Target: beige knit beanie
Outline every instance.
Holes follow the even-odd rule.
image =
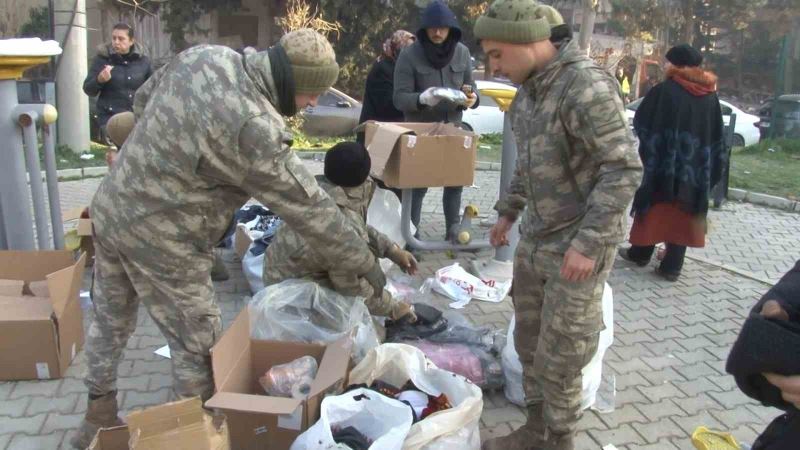
[[[300,29],[284,35],[279,42],[286,52],[293,69],[296,93],[305,94],[321,94],[333,85],[338,78],[339,68],[333,48],[324,36],[311,29]]]

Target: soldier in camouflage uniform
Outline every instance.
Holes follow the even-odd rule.
[[[409,314],[412,321],[416,320],[411,305],[394,299],[385,289],[376,294],[365,280],[350,273],[342,271],[338,264],[333,264],[325,258],[299,233],[290,226],[284,224],[278,230],[273,241],[266,250],[263,277],[265,285],[277,284],[287,279],[298,278],[310,279],[327,288],[333,289],[344,295],[363,297],[371,314],[388,317],[397,320]],[[360,239],[367,243],[375,258],[388,258],[412,276],[417,271],[417,262],[409,251],[405,251],[387,237],[366,223],[367,212],[375,187],[374,182],[368,178],[371,162],[368,152],[360,143],[343,142],[336,145],[325,154],[324,175],[317,178],[320,185],[334,201],[356,230]]]
[[[485,442],[484,448],[510,450],[528,449],[573,450],[575,429],[581,414],[582,369],[597,351],[599,332],[603,329],[601,300],[604,284],[613,265],[616,247],[624,238],[624,213],[641,179],[641,166],[631,133],[628,129],[616,79],[594,63],[568,36],[550,41],[552,28],[564,23],[556,10],[530,0],[496,0],[477,22],[474,30],[494,71],[521,85],[511,107],[510,114],[518,151],[516,172],[506,197],[495,206],[500,218],[489,234],[493,245],[507,244],[507,233],[527,206],[515,259],[513,297],[516,316],[515,342],[523,366],[528,422],[509,436]]]
[[[241,55],[226,47],[203,45],[184,51],[152,76],[135,95],[136,124],[111,171],[102,182],[90,206],[95,232],[94,320],[89,328],[86,349],[89,402],[85,419],[72,445],[84,449],[99,426],[117,425],[116,377],[123,350],[136,325],[140,299],[168,342],[171,352],[175,392],[179,397],[200,396],[206,400],[213,392],[209,351],[223,330],[210,275],[213,259],[212,248],[224,234],[236,209],[252,196],[271,208],[341,271],[364,276],[378,293],[386,281],[370,250],[332,200],[323,192],[291,149],[291,135],[282,119],[311,104],[337,80],[339,70],[332,47],[322,36],[306,28],[283,36],[279,44],[263,52]]]

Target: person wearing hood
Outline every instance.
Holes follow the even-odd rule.
[[[374,293],[368,283],[352,274],[340,272],[339,263],[333,264],[320,255],[316,248],[291,227],[284,224],[279,227],[272,242],[267,248],[265,255],[263,278],[265,286],[277,284],[288,279],[309,279],[324,287],[335,290],[343,295],[363,298],[370,314],[399,320],[407,315],[412,322],[416,320],[412,305],[395,299],[386,289]],[[317,181],[334,201],[356,230],[361,240],[369,245],[376,261],[380,258],[388,258],[408,274],[415,275],[417,268],[417,262],[411,253],[402,249],[385,235],[367,224],[367,212],[376,186],[369,176],[371,161],[369,154],[362,144],[351,142],[343,142],[335,145],[325,154],[324,175],[317,176]]]
[[[416,39],[415,35],[405,30],[397,30],[383,43],[381,56],[376,60],[367,76],[362,108],[359,123],[363,123],[370,120],[386,122],[402,122],[404,118],[403,113],[395,107],[392,99],[393,93],[395,64],[399,55],[403,49],[413,44]],[[357,137],[358,142],[364,144],[364,133],[360,132]]]
[[[444,122],[460,126],[465,108],[475,108],[479,106],[476,85],[472,77],[471,57],[468,48],[460,42],[462,33],[454,13],[440,0],[433,0],[422,13],[421,25],[417,33],[416,42],[401,53],[395,66],[393,101],[398,110],[402,111],[406,122]],[[444,187],[443,208],[445,217],[446,241],[452,226],[460,222],[462,187]],[[467,104],[461,105],[433,96],[432,90],[443,87],[468,92]],[[422,205],[427,188],[413,189],[411,218],[419,234],[419,228]]]
[[[103,141],[107,140],[105,128],[108,121],[115,114],[127,111],[132,111],[135,93],[150,77],[152,73],[150,60],[144,53],[142,46],[134,38],[134,29],[126,23],[119,23],[113,27],[111,43],[102,44],[97,47],[97,52],[83,85],[84,92],[91,97],[97,96],[96,111],[97,122],[101,130]]]
[[[137,92],[134,103],[135,124],[111,170],[101,182],[91,204],[96,254],[92,320],[86,338],[88,405],[85,418],[71,444],[85,449],[98,428],[118,425],[116,393],[117,369],[128,340],[136,327],[140,301],[164,335],[171,350],[174,392],[181,398],[199,396],[205,401],[213,392],[209,351],[222,332],[221,316],[210,277],[214,259],[213,248],[225,234],[236,210],[252,197],[269,207],[342,273],[364,278],[376,293],[381,293],[387,280],[369,248],[329,196],[319,186],[291,149],[292,135],[283,117],[291,117],[300,109],[315,105],[319,96],[334,84],[340,72],[333,48],[323,36],[308,28],[285,34],[276,45],[262,52],[249,51],[242,55],[224,46],[201,45],[185,50],[156,72]]]
[[[618,84],[611,74],[588,57],[572,39],[561,15],[552,7],[529,0],[495,0],[474,27],[492,71],[520,85],[509,111],[518,150],[517,166],[506,197],[495,205],[499,220],[489,233],[493,246],[508,245],[508,233],[521,214],[525,213],[514,263],[515,345],[523,367],[523,382],[528,414],[527,423],[507,436],[486,441],[484,450],[575,450],[574,435],[581,415],[582,370],[595,355],[603,326],[602,295],[616,255],[616,247],[625,237],[625,212],[640,181],[642,168],[635,146],[635,140],[627,124]]]
[[[704,248],[710,189],[721,180],[724,159],[723,122],[721,108],[716,92],[717,76],[700,68],[703,58],[701,53],[686,43],[672,48],[666,54],[667,63],[666,80],[653,87],[645,97],[636,112],[633,123],[634,129],[639,138],[639,153],[645,169],[642,183],[635,195],[632,211],[634,222],[630,235],[631,248],[620,249],[620,255],[625,259],[643,267],[649,264],[657,244],[666,243],[666,252],[655,273],[670,281],[676,281],[680,276],[687,247]]]

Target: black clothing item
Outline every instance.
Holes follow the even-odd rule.
[[[800,413],[794,412],[782,415],[773,420],[761,435],[757,438],[752,447],[752,450],[796,450],[800,442]]]
[[[326,153],[324,163],[324,174],[327,179],[335,185],[342,187],[349,188],[360,186],[367,180],[371,167],[371,159],[366,149],[362,144],[354,142],[342,142],[335,145]]]
[[[744,393],[768,406],[776,407],[788,412],[773,421],[756,441],[753,446],[753,450],[784,450],[795,449],[800,441],[800,411],[793,405],[783,399],[779,389],[767,381],[762,373],[768,372],[791,376],[800,375],[800,260],[783,278],[765,294],[753,308],[729,354],[725,370],[734,376],[738,386]],[[766,318],[760,314],[764,304],[769,300],[776,300],[788,314],[790,320],[784,321]]]
[[[338,430],[336,429],[332,430],[332,435],[334,442],[345,445],[353,450],[368,450],[371,444],[369,439],[355,428],[351,426]]]
[[[409,323],[407,319],[403,318],[396,321],[386,320],[386,342],[400,342],[406,340],[410,340],[423,339],[446,330],[448,325],[447,320],[442,317],[442,312],[435,308],[425,304],[419,303],[415,303],[414,307],[417,317],[417,321],[413,323]]]
[[[291,117],[297,113],[297,106],[295,100],[295,95],[296,91],[295,86],[294,75],[292,70],[291,63],[285,50],[280,44],[276,44],[268,49],[268,53],[271,71],[278,95],[279,99],[280,111],[284,116]]]
[[[152,74],[150,59],[144,54],[143,48],[135,42],[128,54],[122,55],[115,53],[110,44],[103,44],[97,47],[97,52],[83,84],[83,91],[90,97],[98,96],[96,104],[96,115],[99,126],[104,127],[112,115],[119,113],[133,110],[133,103],[136,90],[147,81]],[[111,73],[111,79],[105,83],[101,83],[96,79],[100,73],[107,65],[113,66]]]
[[[417,38],[422,44],[425,55],[429,62],[435,69],[440,70],[449,64],[453,57],[456,48],[461,39],[462,33],[456,17],[452,11],[444,3],[439,0],[435,0],[426,7],[422,14],[422,18],[419,30],[417,32]],[[449,34],[445,42],[439,45],[435,44],[428,38],[426,29],[431,28],[446,28],[450,28]]]
[[[679,275],[682,269],[684,263],[687,247],[684,246],[667,243],[665,255],[659,266],[661,271],[666,274]],[[632,246],[627,250],[629,258],[638,264],[649,262],[655,250],[655,246]]]
[[[687,44],[681,44],[670,49],[665,56],[667,60],[675,66],[684,67],[696,67],[701,65],[703,61],[703,56],[697,49]]]
[[[726,155],[724,151],[722,111],[716,93],[699,96],[692,95],[677,82],[669,79],[652,88],[642,102],[636,112],[633,125],[639,140],[639,152],[644,168],[642,183],[634,196],[632,214],[645,214],[653,204],[678,202],[681,209],[691,214],[706,214],[708,210],[709,191],[720,181]]]
[[[401,122],[405,119],[403,113],[395,107],[392,99],[394,86],[394,77],[395,61],[384,57],[374,63],[367,77],[365,88],[364,99],[361,114],[359,120],[359,124],[369,120],[373,120],[387,122]]]

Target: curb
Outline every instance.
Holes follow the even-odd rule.
[[[746,191],[741,189],[730,188],[728,191],[728,199],[760,205],[791,212],[800,212],[800,202],[780,197],[764,194]]]

